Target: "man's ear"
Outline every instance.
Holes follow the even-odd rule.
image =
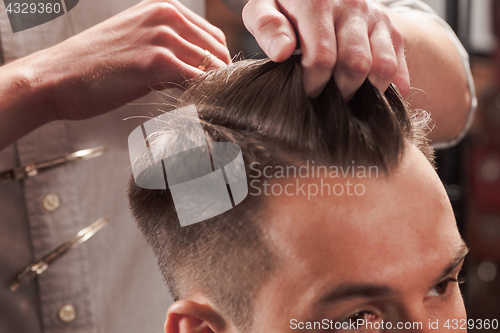
[[[174,303],[168,310],[164,330],[165,328],[165,333],[215,333],[226,332],[228,325],[220,314],[208,304],[202,304],[188,300],[181,300]]]

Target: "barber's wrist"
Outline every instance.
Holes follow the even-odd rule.
[[[19,60],[6,66],[10,75],[10,82],[14,93],[18,102],[15,108],[32,119],[32,122],[38,127],[57,119],[55,97],[56,93],[55,84],[51,74],[41,71],[41,63],[50,61],[41,57],[34,57],[38,54],[33,55]]]
[[[55,98],[55,87],[50,77],[39,72],[36,67],[28,66],[19,72],[19,81],[25,88],[25,97],[26,104],[24,107],[39,127],[57,119],[56,112],[54,111],[56,107]]]
[[[0,89],[0,150],[37,128],[55,119],[50,111],[51,107],[48,101],[47,86],[43,84],[43,79],[37,77],[36,73],[25,59],[21,59],[0,67],[0,75],[2,82]]]

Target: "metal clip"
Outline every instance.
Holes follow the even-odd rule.
[[[49,170],[58,166],[81,160],[91,159],[102,155],[109,149],[106,147],[96,147],[98,148],[93,148],[81,150],[62,157],[34,164],[30,164],[2,172],[0,172],[0,183],[4,182],[20,180],[36,176],[41,172]]]
[[[29,283],[36,277],[46,271],[52,263],[74,248],[83,243],[104,227],[111,217],[107,216],[99,219],[87,227],[79,231],[72,239],[65,243],[64,243],[46,255],[38,262],[30,264],[17,274],[10,284],[10,289],[13,293],[20,287]]]

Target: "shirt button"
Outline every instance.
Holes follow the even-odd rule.
[[[42,204],[45,210],[49,211],[50,212],[54,211],[59,208],[60,204],[60,197],[55,194],[47,194],[43,199]]]
[[[65,305],[63,305],[59,310],[58,315],[59,319],[63,322],[68,323],[72,321],[76,318],[76,311],[73,305],[69,304]]]

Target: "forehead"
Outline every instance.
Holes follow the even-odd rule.
[[[432,273],[425,267],[437,267],[442,270],[462,244],[449,201],[438,177],[423,155],[414,146],[406,148],[406,153],[399,167],[391,173],[389,177],[355,179],[306,179],[306,186],[314,183],[318,186],[344,184],[349,180],[353,184],[363,184],[364,195],[317,195],[308,200],[307,196],[293,195],[270,196],[267,201],[266,209],[270,225],[268,231],[273,243],[285,259],[279,288],[292,288],[303,290],[303,294],[295,297],[312,297],[328,285],[350,282],[390,284],[396,285],[402,281],[422,276],[425,272]]]

